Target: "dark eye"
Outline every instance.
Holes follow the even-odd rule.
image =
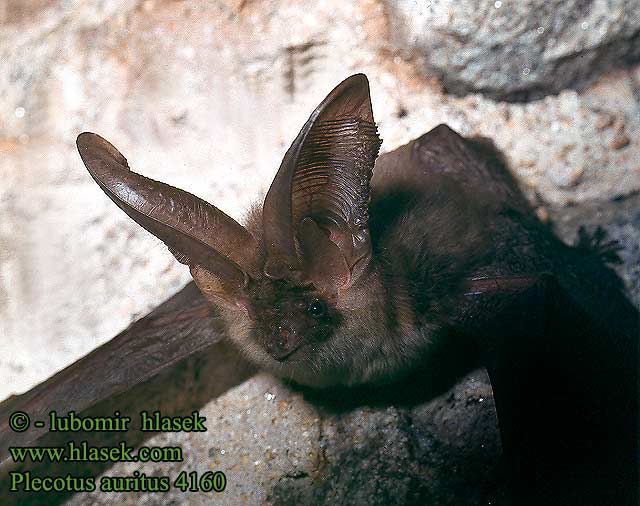
[[[326,314],[326,306],[324,302],[316,299],[310,302],[307,308],[307,312],[311,317],[316,318],[320,318]]]

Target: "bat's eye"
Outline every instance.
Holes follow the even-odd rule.
[[[320,300],[316,299],[309,303],[307,308],[307,312],[311,317],[316,318],[320,318],[326,314],[326,306],[324,302]]]

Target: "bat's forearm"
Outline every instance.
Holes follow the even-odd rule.
[[[46,420],[53,409],[62,415],[74,410],[77,414],[92,413],[103,416],[118,410],[122,412],[135,412],[159,405],[173,411],[194,406],[220,394],[248,377],[252,370],[223,336],[217,319],[199,292],[191,282],[181,291],[110,341],[26,393],[6,400],[0,406],[0,480],[15,466],[8,456],[8,447],[43,444],[51,437],[46,428],[32,427],[24,432],[14,432],[7,426],[10,414],[16,411],[24,411],[34,420]],[[204,369],[208,370],[206,374],[198,375]]]

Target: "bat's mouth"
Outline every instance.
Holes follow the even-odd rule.
[[[301,335],[295,330],[280,325],[272,340],[268,341],[265,345],[266,350],[276,361],[284,361],[298,349],[299,349],[303,341]]]

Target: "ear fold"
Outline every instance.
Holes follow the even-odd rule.
[[[178,260],[197,270],[204,279],[206,273],[216,278],[215,283],[212,279],[208,286],[216,286],[220,297],[227,299],[238,299],[249,275],[256,271],[257,245],[253,237],[240,225],[218,209],[192,194],[163,183],[142,176],[131,171],[124,156],[113,146],[100,136],[90,133],[81,133],[77,140],[77,146],[81,157],[90,174],[111,200],[141,226],[162,240]]]
[[[347,284],[351,278],[350,269],[342,250],[331,240],[327,232],[321,228],[312,218],[307,217],[302,220],[299,228],[298,237],[303,257],[306,261],[304,266],[309,278],[313,280],[315,285],[321,290],[330,292]]]
[[[268,257],[264,270],[267,275],[276,278],[286,278],[303,271],[318,285],[331,285],[334,290],[345,287],[353,283],[369,262],[371,254],[368,219],[369,184],[375,159],[381,143],[374,121],[367,78],[361,73],[348,78],[336,87],[314,111],[287,152],[266,197],[263,212],[263,224]]]

